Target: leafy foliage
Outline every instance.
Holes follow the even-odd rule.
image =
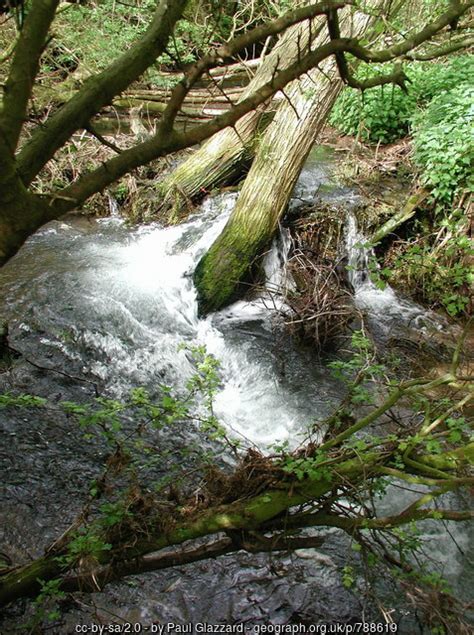
[[[144,33],[156,7],[154,0],[145,0],[137,5],[115,3],[107,0],[102,3],[87,5],[75,4],[57,18],[58,33],[54,48],[47,53],[45,71],[54,70],[54,66],[67,69],[72,63],[76,66],[80,64],[92,72],[103,70],[138,38]],[[194,61],[197,55],[208,47],[209,32],[206,27],[190,20],[184,19],[178,23],[169,51],[157,60],[157,67],[162,68],[172,68],[177,64],[184,64]],[[160,83],[158,75],[151,70],[147,77]]]
[[[474,85],[462,84],[449,91],[443,92],[433,99],[424,112],[417,113],[413,119],[414,133],[415,161],[423,170],[422,181],[431,191],[433,196],[439,204],[449,205],[457,193],[464,188],[474,190],[473,164],[474,158]]]
[[[385,259],[385,267],[380,271],[373,269],[378,285],[387,280],[411,292],[416,299],[434,307],[443,307],[451,317],[455,317],[469,312],[470,288],[473,278],[470,262],[472,251],[465,214],[460,210],[453,209],[453,204],[460,204],[464,192],[473,190],[472,166],[474,154],[474,89],[470,79],[474,71],[473,57],[461,56],[444,63],[415,63],[407,65],[406,72],[411,81],[408,92],[404,93],[399,87],[380,87],[368,90],[362,94],[347,88],[339,99],[331,116],[331,122],[348,134],[359,134],[363,140],[387,143],[404,135],[411,129],[414,142],[414,162],[420,168],[422,185],[431,191],[432,210],[424,223],[415,223],[410,237],[393,245]],[[366,77],[375,71],[362,66],[359,76]]]
[[[426,595],[449,592],[443,579],[422,563],[418,570],[411,565],[423,551],[423,538],[415,516],[443,521],[450,512],[435,506],[435,499],[458,484],[451,474],[418,462],[419,455],[427,452],[443,459],[443,453],[454,448],[467,448],[470,430],[455,401],[445,398],[435,401],[428,399],[428,390],[441,380],[416,380],[399,383],[388,378],[386,368],[377,362],[372,343],[362,332],[354,332],[348,358],[330,364],[335,375],[346,383],[347,395],[333,415],[311,430],[307,444],[292,451],[284,444],[267,457],[251,447],[245,454],[237,453],[212,413],[213,399],[220,382],[218,362],[201,347],[184,348],[194,363],[195,372],[187,384],[187,393],[177,397],[168,386],[161,386],[156,399],[142,388],[136,388],[124,402],[100,397],[89,403],[60,402],[54,405],[28,395],[2,397],[0,405],[6,408],[60,408],[100,445],[104,440],[109,450],[102,471],[90,485],[89,496],[77,521],[55,545],[52,555],[57,566],[56,579],[41,579],[34,625],[46,624],[59,618],[62,599],[61,576],[74,571],[96,573],[103,564],[133,559],[142,552],[134,550],[142,540],[153,550],[153,538],[170,532],[197,517],[206,522],[206,510],[217,508],[231,528],[232,518],[247,499],[260,501],[261,505],[272,505],[274,494],[288,488],[289,506],[294,489],[317,485],[322,493],[283,517],[283,528],[294,519],[320,519],[320,524],[345,528],[352,538],[352,553],[341,570],[341,583],[348,589],[358,589],[363,563],[367,580],[386,575],[385,562],[389,562],[395,576],[411,590],[427,588]],[[172,450],[175,469],[169,470],[168,479],[153,482],[153,466],[167,464],[164,432],[175,434],[192,419],[198,423],[205,438],[229,445],[238,461],[230,473],[217,467],[219,444],[207,458],[203,448],[194,449],[188,443],[181,454],[175,444]],[[418,484],[430,484],[424,474],[442,479],[443,487],[424,494],[398,515],[380,518],[374,500],[385,495],[388,478],[394,476]],[[380,415],[404,395],[404,408],[413,408],[412,420],[395,425],[395,412],[391,415],[392,426],[381,425]],[[368,415],[357,421],[357,410],[373,403],[374,384],[389,397],[382,408],[371,405]],[[445,624],[451,613],[434,616],[434,626]],[[183,451],[196,451],[197,462],[190,466]],[[233,506],[233,515],[223,516],[226,502]],[[252,526],[249,539],[259,530]],[[209,534],[216,530],[211,521]],[[340,469],[347,471],[341,481]]]
[[[472,256],[474,252],[472,243],[467,233],[469,229],[469,221],[461,209],[455,211],[436,220],[431,232],[422,227],[418,233],[408,240],[395,243],[388,253],[383,271],[388,279],[406,290],[409,289],[418,300],[434,307],[443,307],[451,317],[455,317],[469,312],[470,295],[474,278],[472,268]]]
[[[336,102],[330,117],[330,123],[348,135],[358,135],[365,141],[389,143],[407,134],[410,128],[412,118],[418,108],[426,105],[436,95],[469,81],[474,71],[474,62],[471,56],[461,56],[451,60],[447,63],[412,63],[406,65],[405,71],[410,83],[406,93],[398,86],[381,86],[369,89],[363,92],[350,88],[346,88]],[[386,68],[378,65],[362,65],[356,75],[361,79],[366,79],[382,72],[386,72]]]

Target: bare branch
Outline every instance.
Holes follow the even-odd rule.
[[[93,125],[90,123],[84,128],[92,135],[103,145],[111,149],[118,154],[120,154],[124,151],[113,143],[107,140],[99,133],[95,129]]]
[[[411,80],[405,74],[400,66],[396,68],[393,72],[385,75],[381,75],[361,81],[356,79],[350,71],[344,51],[335,54],[339,73],[342,79],[348,86],[362,90],[377,86],[391,83],[399,85],[406,92],[406,82]],[[337,40],[341,37],[338,14],[333,10],[327,13],[328,30],[331,39]]]
[[[252,553],[259,553],[285,551],[292,551],[296,549],[320,548],[325,541],[324,537],[293,537],[282,534],[267,538],[256,533],[241,532],[238,540],[226,538],[198,547],[183,549],[175,549],[170,552],[148,555],[141,558],[119,562],[92,572],[75,576],[67,577],[61,585],[62,590],[70,592],[79,590],[92,592],[103,589],[105,585],[113,581],[132,575],[155,571],[218,557],[239,551],[246,551]]]
[[[465,36],[465,37],[452,41],[447,44],[442,44],[437,47],[434,47],[424,53],[407,53],[406,58],[412,61],[431,61],[438,58],[449,55],[455,52],[468,49],[474,45],[474,38],[471,36]]]
[[[265,40],[272,35],[276,35],[291,26],[308,19],[325,14],[330,10],[336,10],[353,4],[353,0],[345,2],[324,2],[289,11],[279,18],[255,28],[237,37],[218,48],[214,54],[203,57],[188,71],[173,91],[162,117],[160,134],[166,134],[170,130],[186,96],[189,91],[206,71],[221,64],[227,59],[235,57],[238,53],[252,45]]]
[[[212,121],[199,125],[184,135],[168,129],[168,124],[172,122],[186,92],[184,85],[172,98],[166,126],[162,122],[156,134],[150,140],[123,152],[121,156],[111,159],[61,192],[68,200],[60,200],[55,203],[53,213],[58,217],[73,208],[71,199],[80,204],[92,194],[99,191],[130,170],[157,158],[199,143],[225,127],[234,125],[241,117],[266,101],[293,79],[305,73],[333,54],[348,52],[367,62],[378,62],[389,61],[409,51],[447,26],[453,17],[453,8],[438,19],[402,43],[381,51],[371,51],[361,46],[358,40],[347,38],[334,39],[302,57],[287,68],[274,73],[270,80],[252,94],[235,105],[231,110],[216,117]],[[399,70],[388,76],[382,76],[368,81],[372,86],[386,83],[394,80],[401,80]],[[457,10],[462,13],[474,5],[474,0],[470,0]],[[201,70],[195,70],[199,75]]]
[[[77,93],[42,126],[37,128],[18,156],[17,161],[20,174],[25,184],[29,184],[45,164],[76,130],[83,128],[100,109],[112,102],[113,98],[124,90],[146,70],[164,50],[176,23],[181,16],[187,0],[175,0],[171,3],[161,0],[151,24],[145,34],[129,50],[102,72],[88,79]],[[36,0],[42,2],[48,0]]]

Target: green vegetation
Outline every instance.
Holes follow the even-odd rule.
[[[37,228],[82,206],[89,198],[156,160],[200,143],[268,105],[275,94],[297,78],[331,62],[334,73],[337,63],[341,78],[328,82],[327,109],[343,80],[357,85],[348,64],[353,57],[375,63],[359,70],[359,80],[384,86],[344,95],[332,115],[364,140],[388,142],[413,128],[416,134],[415,157],[437,204],[415,238],[411,235],[391,252],[395,280],[414,286],[422,299],[455,315],[467,310],[470,247],[466,239],[466,218],[449,207],[461,200],[469,179],[473,90],[467,88],[472,69],[470,58],[460,57],[446,64],[406,66],[411,82],[407,95],[398,86],[404,82],[399,70],[388,75],[381,63],[403,58],[433,38],[442,43],[449,27],[473,7],[474,2],[448,2],[442,19],[390,34],[395,43],[380,50],[373,41],[339,38],[338,10],[343,15],[344,4],[305,6],[272,23],[267,19],[293,7],[292,1],[266,2],[230,3],[177,0],[128,6],[115,2],[58,8],[58,0],[32,0],[13,56],[6,50],[2,64],[3,99],[0,119],[0,264],[6,263]],[[469,377],[458,374],[459,348],[455,353],[450,371],[439,377],[399,380],[377,361],[369,341],[360,332],[352,338],[353,355],[331,365],[336,376],[346,384],[347,397],[326,420],[311,423],[304,443],[294,451],[281,446],[265,453],[231,438],[214,413],[214,398],[219,386],[218,362],[201,348],[187,350],[196,369],[181,395],[168,386],[159,386],[154,395],[138,387],[123,401],[98,396],[92,403],[50,402],[41,397],[19,394],[0,396],[0,407],[7,410],[39,409],[66,418],[105,459],[89,484],[77,521],[40,559],[0,571],[0,604],[35,595],[40,618],[30,629],[59,616],[47,603],[62,602],[64,591],[95,590],[114,579],[242,550],[252,552],[317,546],[321,542],[303,531],[312,526],[344,529],[374,579],[387,571],[408,586],[409,593],[444,609],[426,617],[434,632],[455,631],[460,624],[453,599],[439,598],[448,590],[432,572],[420,571],[412,563],[420,545],[417,523],[424,520],[464,521],[473,517],[470,511],[445,508],[442,495],[472,485],[473,445],[463,412],[473,395]],[[258,53],[281,33],[317,17],[321,22],[321,40],[300,51],[288,68],[277,67],[238,104],[231,102],[227,111],[184,131],[175,123],[190,89],[223,63]],[[215,309],[234,296],[234,290],[271,239],[278,221],[253,204],[243,209],[233,239],[220,236],[223,254],[211,247],[195,271],[195,279],[211,297],[205,309]],[[184,80],[173,88],[153,132],[133,135],[124,146],[117,147],[94,130],[95,116],[138,81],[158,84],[157,70],[183,70]],[[296,164],[306,158],[305,144],[325,121],[325,108],[318,108],[318,126],[309,123],[300,141],[284,118],[275,135],[290,148],[282,129],[300,147],[286,155],[285,165],[294,168],[291,178],[273,171],[278,182],[269,186],[280,196],[278,215],[285,209],[297,173]],[[418,498],[399,513],[382,517],[373,501],[396,479],[425,488]],[[61,107],[35,110],[37,93],[49,83],[69,80],[70,90]],[[106,155],[89,157],[82,167],[75,158],[76,137],[88,133],[108,149]],[[43,178],[62,153],[69,153],[71,170],[65,178]],[[348,562],[340,572],[343,586],[357,587],[357,562]],[[262,196],[262,181],[268,172],[268,144],[261,146],[262,171],[253,188],[256,199]],[[192,428],[195,440],[178,445],[173,438]],[[303,96],[308,107],[319,92],[312,87]],[[185,543],[186,548],[172,556],[163,550]],[[297,102],[286,95],[285,108],[296,111]],[[449,395],[444,399],[432,397],[441,386]],[[386,26],[381,19],[376,30],[379,36]],[[214,50],[228,36],[226,47]],[[416,111],[427,106],[426,117]],[[235,462],[221,461],[223,453]]]
[[[431,224],[416,223],[410,238],[394,243],[387,254],[383,271],[386,279],[398,286],[407,290],[418,300],[434,308],[441,307],[452,317],[468,316],[471,309],[470,304],[474,275],[472,267],[473,245],[468,233],[470,221],[462,210],[456,209],[451,214],[446,213],[432,216]]]
[[[407,32],[393,34],[394,45],[377,50],[363,39],[340,39],[339,13],[344,9],[344,2],[336,4],[329,14],[324,3],[299,6],[272,21],[267,16],[279,14],[288,4],[275,2],[245,3],[234,21],[235,3],[225,4],[229,13],[222,13],[217,3],[160,0],[146,27],[144,22],[151,5],[143,4],[144,11],[135,13],[133,8],[105,4],[113,15],[120,14],[120,26],[105,18],[94,29],[79,7],[59,7],[59,0],[32,0],[28,7],[23,28],[19,33],[12,33],[12,21],[1,32],[6,34],[0,72],[4,89],[0,121],[0,263],[5,263],[36,230],[44,224],[80,207],[89,199],[139,167],[203,142],[219,131],[236,125],[246,115],[269,105],[272,97],[289,83],[335,55],[344,81],[354,83],[346,55],[378,63],[396,60],[421,49],[435,37],[437,43],[446,41],[446,28],[466,16],[474,1],[449,2],[444,13],[434,22],[423,18],[423,28],[408,26]],[[229,109],[183,132],[177,126],[177,119],[189,91],[223,63],[254,55],[290,28],[311,19],[321,20],[321,35],[328,31],[332,42],[303,50],[286,70],[280,65],[238,105],[229,99]],[[117,147],[96,133],[93,118],[164,60],[167,55],[185,76],[166,97],[167,103],[160,111],[161,118],[147,140],[140,134],[133,134],[128,147]],[[63,187],[54,182],[38,191],[38,185],[48,164],[73,146],[79,130],[81,135],[86,131],[111,151],[110,158],[95,157],[94,167],[71,174],[70,184]],[[74,35],[82,41],[74,48],[63,45],[55,35],[62,30],[59,21],[70,10],[75,17]],[[83,31],[83,23],[96,39],[101,53],[96,55],[92,75],[79,63],[81,48],[87,49],[90,36]],[[48,99],[48,83],[45,78],[56,70],[59,78],[67,81],[58,109]],[[370,86],[403,82],[402,74],[397,71],[370,79]],[[198,64],[186,67],[180,59],[180,53],[198,59]],[[220,30],[233,36],[219,50]],[[380,0],[377,11],[384,11],[384,1]],[[199,40],[206,33],[205,41],[190,42],[192,38]],[[112,29],[100,37],[101,29]],[[381,32],[386,28],[380,20]]]
[[[448,206],[466,190],[474,191],[474,84],[456,83],[454,88],[441,93],[434,97],[427,108],[413,117],[415,161],[422,169],[421,181],[431,192],[439,207]],[[474,57],[472,72],[474,74]]]
[[[128,49],[139,36],[143,35],[156,8],[156,0],[141,0],[137,2],[122,3],[111,0],[102,0],[85,4],[73,3],[59,11],[53,25],[55,38],[45,54],[44,72],[58,74],[64,78],[79,66],[83,67],[90,73],[103,70],[124,51]],[[188,3],[183,18],[177,25],[166,52],[159,56],[153,66],[145,73],[144,80],[152,85],[166,86],[170,82],[158,72],[181,70],[220,43],[224,42],[237,30],[262,23],[266,19],[277,16],[293,7],[294,3],[283,0],[271,2],[242,3],[237,12],[234,2],[222,2],[214,0],[196,0]]]
[[[410,131],[413,118],[417,116],[419,109],[425,107],[433,98],[441,93],[471,82],[474,74],[474,60],[472,56],[462,56],[445,61],[408,63],[403,67],[409,81],[406,92],[399,86],[380,86],[361,91],[347,87],[334,105],[329,122],[346,134],[358,136],[364,141],[387,143],[394,141],[404,136]],[[362,80],[375,76],[382,68],[373,65],[361,65],[356,76]]]
[[[36,614],[27,625],[38,627],[60,620],[65,591],[95,591],[113,579],[244,549],[260,551],[319,546],[323,539],[305,537],[304,528],[316,526],[338,527],[351,535],[352,555],[340,572],[342,585],[356,590],[362,571],[371,585],[388,571],[425,611],[427,623],[443,632],[458,632],[463,622],[445,581],[422,560],[414,566],[423,549],[419,520],[467,520],[472,514],[443,507],[443,494],[473,484],[466,472],[474,461],[470,432],[461,411],[471,398],[466,380],[456,376],[459,350],[454,354],[452,372],[438,379],[417,379],[398,382],[376,357],[370,341],[359,331],[352,336],[353,353],[347,359],[333,364],[334,373],[348,385],[347,397],[328,419],[311,424],[304,445],[292,451],[283,445],[264,453],[239,448],[213,416],[213,400],[219,385],[218,362],[201,348],[186,349],[196,367],[184,394],[177,396],[164,385],[153,400],[145,389],[136,388],[124,402],[99,397],[89,404],[66,402],[53,404],[29,395],[2,395],[1,407],[8,409],[63,410],[84,431],[85,443],[92,441],[98,449],[104,443],[110,448],[104,466],[89,485],[89,495],[71,528],[52,546],[45,556],[18,569],[6,570],[0,574],[0,602],[33,595]],[[393,478],[425,488],[406,508],[391,516],[381,516],[373,500],[382,497]],[[197,426],[202,437],[167,456],[165,438],[184,426]],[[224,538],[184,549],[171,557],[158,553],[165,547],[224,532]],[[456,384],[455,400],[432,398],[434,388]],[[234,454],[235,464],[224,468],[218,466],[220,452],[227,447]],[[394,407],[403,399],[404,415],[399,421]],[[413,415],[408,426],[407,408],[412,407]],[[382,416],[390,410],[390,424]]]
[[[56,71],[62,69],[67,72],[71,67],[82,65],[91,73],[103,70],[138,38],[145,32],[156,8],[156,2],[152,0],[143,0],[135,5],[131,3],[124,4],[106,0],[102,2],[83,5],[74,3],[58,14],[53,27],[57,29],[53,47],[48,49],[45,70]],[[156,70],[172,70],[181,65],[193,62],[199,54],[206,51],[209,46],[209,31],[204,25],[185,19],[178,23],[174,37],[169,47],[169,51],[158,57],[153,69],[149,70],[147,75],[148,81],[164,83]]]
[[[473,247],[468,235],[469,223],[465,209],[469,201],[469,193],[474,190],[473,174],[474,146],[474,88],[472,82],[474,71],[474,58],[470,56],[458,56],[443,62],[414,62],[406,64],[405,71],[410,81],[406,93],[398,86],[372,88],[362,93],[350,88],[344,90],[331,114],[330,122],[347,134],[356,135],[364,141],[387,143],[411,133],[413,138],[413,161],[419,172],[420,184],[430,192],[430,197],[424,205],[424,213],[408,226],[408,236],[395,242],[385,256],[382,278],[407,291],[416,299],[434,308],[442,307],[452,318],[469,314],[473,278],[472,263]],[[359,76],[366,79],[377,71],[368,65],[360,67]]]

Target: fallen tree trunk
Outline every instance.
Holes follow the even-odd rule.
[[[280,483],[280,489],[269,489],[255,497],[202,511],[196,518],[183,519],[165,532],[159,529],[147,535],[146,539],[136,536],[133,548],[123,544],[110,546],[94,554],[92,571],[80,572],[78,577],[70,574],[64,578],[64,588],[71,590],[83,589],[98,590],[112,580],[124,576],[178,565],[222,555],[229,552],[248,549],[244,541],[235,545],[221,544],[217,552],[215,544],[171,555],[165,553],[147,562],[146,555],[204,537],[225,533],[232,536],[234,532],[267,532],[269,527],[276,532],[295,525],[297,513],[278,518],[290,509],[321,498],[338,487],[342,488],[348,484],[354,489],[380,474],[382,465],[390,465],[391,460],[387,460],[387,449],[375,451],[357,452],[358,456],[342,461],[336,458],[337,468],[330,480],[319,477]],[[24,566],[13,569],[0,577],[0,607],[20,598],[36,596],[41,589],[41,583],[68,573],[76,568],[72,562],[65,564],[65,551],[48,554]],[[414,509],[411,514],[403,512],[393,517],[373,519],[347,518],[325,513],[313,514],[300,519],[301,527],[319,526],[340,527],[350,530],[359,527],[387,529],[422,519],[437,518],[456,520],[469,520],[474,515],[470,512],[444,512],[434,509]],[[424,478],[423,467],[429,473],[432,465],[436,463],[436,470],[456,470],[473,462],[474,444],[470,444],[462,453],[419,457],[410,471]],[[257,542],[248,551],[270,551],[262,535],[262,549]],[[446,490],[451,489],[458,485],[454,476],[451,488],[447,472]],[[277,551],[279,537],[277,533],[275,547]],[[465,484],[471,484],[473,479],[467,479]],[[285,547],[291,546],[291,540]]]
[[[236,299],[242,292],[242,285],[252,281],[252,269],[271,240],[286,208],[292,192],[307,156],[318,136],[343,85],[336,60],[330,57],[317,69],[311,71],[299,81],[294,81],[285,91],[286,98],[281,104],[259,147],[258,154],[246,179],[235,208],[224,230],[198,264],[194,278],[198,293],[199,309],[201,315],[220,309]],[[346,9],[341,14],[343,34],[361,37],[374,21],[365,14],[354,13]],[[386,0],[374,0],[374,7],[381,8]]]
[[[261,107],[242,117],[234,127],[226,128],[213,136],[159,184],[159,210],[161,215],[167,215],[168,222],[179,222],[191,208],[192,202],[215,188],[235,181],[245,170],[255,154],[255,137],[260,125],[265,128],[270,118],[261,119],[266,109]],[[309,40],[320,32],[315,26],[310,34],[309,22],[305,22],[287,30],[271,52],[262,62],[253,78],[243,92],[239,100],[243,100],[270,79],[276,67],[285,69],[301,55],[308,46]],[[316,38],[316,46],[324,42],[324,38]]]
[[[415,215],[416,212],[420,206],[429,197],[429,192],[424,189],[418,190],[410,196],[401,210],[396,213],[371,235],[368,242],[372,245],[375,245]]]
[[[434,421],[425,419],[416,439],[408,436],[403,449],[390,438],[377,440],[355,449],[346,443],[362,430],[366,429],[401,400],[456,382],[456,375],[449,373],[441,378],[409,380],[392,389],[381,405],[316,447],[312,444],[296,454],[272,459],[251,451],[232,475],[219,475],[225,483],[220,495],[217,480],[208,493],[215,500],[196,506],[194,494],[188,505],[178,504],[171,512],[159,507],[149,509],[141,516],[136,512],[130,523],[115,529],[115,539],[111,537],[112,525],[96,521],[79,533],[77,525],[49,549],[44,556],[23,566],[7,569],[0,573],[0,605],[5,605],[17,599],[36,595],[47,580],[58,579],[57,589],[98,591],[110,581],[124,576],[220,556],[237,550],[262,551],[319,546],[320,541],[293,534],[295,529],[319,526],[338,527],[355,536],[358,529],[385,530],[422,519],[469,520],[473,512],[448,510],[425,505],[444,492],[473,484],[466,471],[474,462],[474,442],[452,449],[448,447],[434,455],[421,451],[424,442],[454,409],[448,410]],[[396,515],[379,517],[366,514],[368,508],[339,510],[337,500],[353,496],[357,499],[373,480],[382,476],[403,479],[419,485],[429,485],[434,489],[431,495],[424,494]],[[78,553],[70,547],[76,538],[93,537],[94,552]],[[190,541],[223,534],[230,539],[194,544]],[[185,543],[184,550],[170,552],[165,550]],[[472,397],[467,394],[457,405],[465,406]],[[259,475],[253,488],[248,486],[255,474]],[[232,499],[222,504],[219,496]],[[327,504],[334,498],[335,508]],[[310,504],[311,512],[301,507]],[[401,460],[406,467],[400,470]]]
[[[335,63],[330,59],[324,66],[324,73],[315,72],[294,84],[286,91],[288,101],[281,104],[271,125],[263,139],[230,219],[224,230],[197,266],[194,279],[198,293],[200,315],[219,309],[236,299],[241,292],[240,283],[247,283],[258,255],[264,251],[274,234],[305,160],[342,86],[338,77]]]

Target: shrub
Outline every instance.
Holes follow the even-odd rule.
[[[389,272],[389,281],[409,292],[418,300],[434,308],[441,307],[452,317],[471,314],[472,308],[470,302],[472,285],[474,278],[471,262],[474,251],[468,234],[469,228],[469,220],[462,210],[455,210],[448,216],[436,218],[431,233],[427,234],[426,228],[417,235],[406,241],[401,241],[393,244],[386,257],[384,271]]]
[[[434,96],[467,82],[474,73],[474,59],[470,56],[461,56],[444,63],[411,63],[406,65],[405,71],[410,81],[406,94],[399,86],[379,86],[362,92],[351,88],[346,88],[336,102],[330,117],[330,123],[345,133],[352,135],[359,134],[362,140],[376,142],[389,143],[407,134],[410,128],[411,119],[418,107],[426,105]],[[387,68],[380,65],[361,65],[356,76],[362,80],[380,73],[387,73]]]
[[[456,194],[463,189],[474,189],[474,180],[472,174],[472,165],[474,157],[474,85],[463,84],[447,92],[443,92],[433,99],[427,108],[413,116],[415,161],[422,169],[422,183],[431,190],[433,198],[437,201],[438,207],[451,204]]]

